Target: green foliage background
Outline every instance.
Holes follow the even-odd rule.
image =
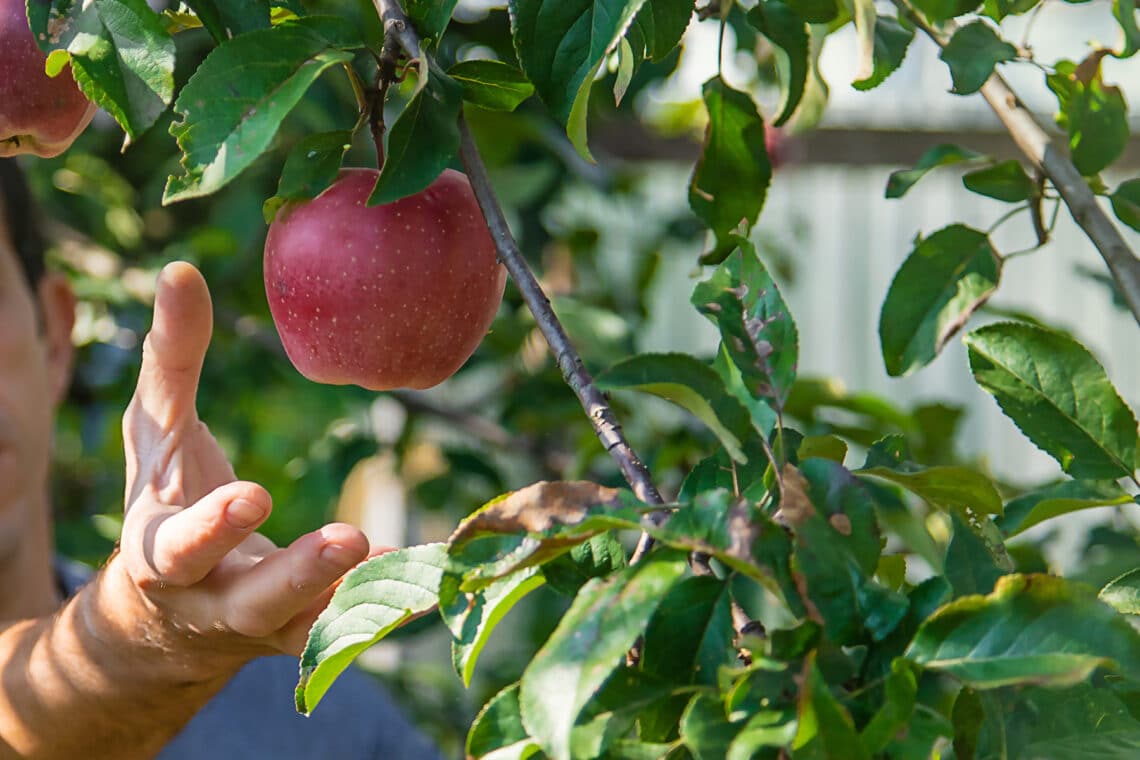
[[[664,113],[651,130],[710,124],[688,191],[690,208],[662,216],[648,199],[653,168],[608,160],[589,163],[589,125],[642,122],[632,103],[677,66],[676,40],[693,10],[692,3],[520,0],[504,11],[448,22],[455,3],[409,2],[420,35],[436,42],[425,88],[410,75],[389,102],[389,164],[376,193],[391,198],[413,191],[454,160],[460,100],[523,250],[662,492],[679,504],[645,563],[626,565],[645,510],[628,492],[579,498],[580,517],[551,528],[485,529],[474,516],[463,541],[416,549],[364,568],[356,581],[406,579],[406,556],[431,567],[412,609],[438,598],[449,636],[432,615],[394,634],[412,655],[384,677],[450,754],[571,757],[776,757],[788,748],[798,757],[1128,757],[1140,741],[1139,639],[1122,613],[1135,613],[1133,576],[1121,577],[1100,602],[1094,590],[1140,563],[1140,545],[1125,519],[1088,534],[1083,567],[1067,580],[1047,575],[1041,539],[1004,543],[1030,526],[1086,507],[1128,503],[1136,460],[1136,421],[1089,352],[1062,334],[1028,323],[981,328],[967,337],[973,374],[1032,441],[1059,460],[1058,481],[1024,493],[954,454],[961,409],[933,403],[911,409],[796,374],[797,331],[777,286],[798,264],[749,242],[772,172],[763,133],[775,122],[810,129],[827,99],[816,65],[822,38],[850,22],[866,52],[857,89],[875,88],[898,67],[919,27],[979,10],[995,22],[1036,5],[923,0],[886,15],[869,2],[796,1],[709,5],[702,23],[732,26],[742,51],[754,54],[759,33],[770,42],[749,86],[780,91],[778,114],[761,114],[752,95],[715,76],[705,84],[702,103]],[[387,396],[305,382],[279,353],[259,274],[266,217],[284,197],[309,197],[330,180],[348,134],[345,165],[373,165],[372,141],[358,125],[358,106],[342,63],[370,76],[373,64],[354,36],[379,49],[380,27],[370,2],[284,2],[269,15],[269,4],[186,3],[156,24],[139,1],[55,2],[49,6],[103,29],[121,12],[140,18],[157,65],[144,77],[150,90],[130,98],[65,35],[81,84],[95,83],[123,131],[103,120],[62,157],[25,164],[50,218],[56,263],[71,274],[81,297],[78,367],[58,435],[55,494],[61,551],[97,564],[117,537],[122,494],[119,417],[131,392],[155,272],[176,257],[198,264],[214,292],[217,331],[203,375],[199,411],[232,457],[239,476],[266,484],[278,505],[264,531],[282,542],[331,519],[340,487],[357,461],[390,451],[414,505],[413,540],[439,541],[478,506],[543,478],[626,486],[550,356],[513,284],[488,337],[462,372],[438,392]],[[892,376],[922,370],[1000,284],[1003,259],[986,233],[947,221],[948,226],[916,242],[885,298],[880,323],[884,364]],[[1075,163],[1124,224],[1138,226],[1136,179],[1111,190],[1096,176],[1118,157],[1128,136],[1124,98],[1100,74],[1101,51],[1083,63],[1049,62],[1048,78]],[[671,250],[707,264],[692,305],[718,328],[724,344],[718,356],[638,355],[656,270]],[[964,188],[999,202],[1037,205],[1056,198],[1018,162],[1000,162],[955,146],[934,146],[916,168],[891,175],[886,195],[898,198],[935,167],[972,161]],[[995,68],[1024,54],[973,17],[948,39],[942,54],[959,94],[976,91]],[[253,51],[297,72],[294,110],[279,102],[258,114],[201,97],[232,78],[257,92]],[[616,252],[606,245],[605,218],[587,224],[566,210],[587,194],[640,214],[642,249]],[[242,136],[243,173],[209,174],[221,137],[187,128],[206,113],[228,123],[263,119]],[[320,626],[305,661],[310,710],[329,676]],[[1140,42],[1132,2],[1113,7],[1129,56]],[[518,608],[479,658],[494,616],[518,602]],[[686,553],[711,556],[716,576],[690,573]],[[459,65],[474,51],[520,67]],[[734,602],[763,625],[735,631]],[[637,668],[620,664],[639,639],[646,648]],[[584,43],[556,56],[562,38]],[[466,604],[477,598],[484,611],[477,621]],[[402,406],[406,424],[386,425]],[[590,20],[589,41],[573,23]]]

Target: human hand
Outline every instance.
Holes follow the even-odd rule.
[[[311,624],[326,605],[340,577],[369,554],[368,539],[358,530],[345,524],[330,524],[280,549],[255,531],[272,509],[270,495],[258,484],[238,480],[221,447],[198,418],[195,403],[201,369],[212,331],[211,303],[207,286],[199,272],[187,263],[168,264],[159,277],[152,330],[146,338],[138,386],[122,422],[127,466],[126,511],[119,551],[104,570],[100,583],[113,598],[130,602],[111,605],[113,633],[158,644],[163,667],[174,666],[177,678],[192,681],[228,675],[255,656],[280,652],[301,653]]]

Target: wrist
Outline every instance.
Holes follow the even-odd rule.
[[[219,688],[244,664],[231,658],[220,657],[207,646],[202,636],[180,626],[133,582],[121,557],[116,554],[74,600],[77,627],[94,651],[106,654],[108,675],[118,681],[127,678],[147,688],[157,682],[168,688]]]

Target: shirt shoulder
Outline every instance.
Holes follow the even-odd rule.
[[[208,757],[218,760],[271,757],[281,760],[320,757],[334,757],[372,759],[403,758],[435,760],[441,756],[414,727],[378,683],[354,668],[344,672],[309,718],[296,713],[292,699],[298,675],[296,658],[285,656],[260,658],[250,663],[209,703],[159,755],[159,760],[187,760]]]

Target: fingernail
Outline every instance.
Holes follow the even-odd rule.
[[[258,522],[263,516],[265,511],[263,507],[245,499],[239,499],[230,503],[226,510],[226,520],[233,528],[246,529]]]
[[[358,559],[355,553],[343,546],[336,544],[328,544],[321,550],[320,555],[321,560],[330,565],[341,568],[348,568],[354,566]]]

